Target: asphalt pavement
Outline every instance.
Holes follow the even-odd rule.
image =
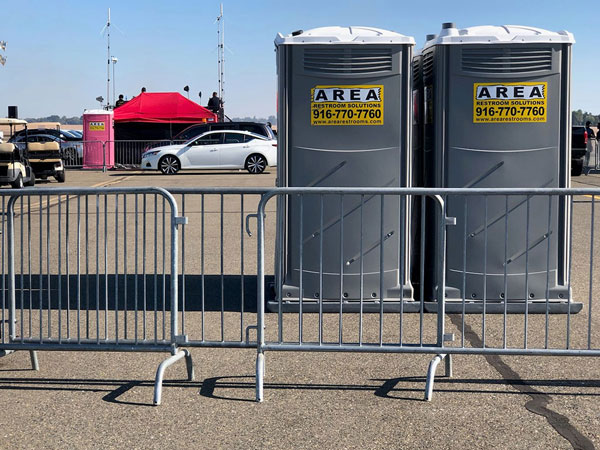
[[[39,352],[40,371],[30,371],[28,352],[19,352],[0,358],[0,400],[4,407],[0,419],[0,448],[400,448],[594,448],[600,445],[600,358],[567,357],[454,355],[454,377],[446,378],[440,365],[432,402],[423,402],[426,369],[432,355],[266,352],[265,402],[254,403],[255,350],[191,348],[197,379],[186,382],[185,364],[179,362],[167,370],[161,407],[151,406],[155,369],[167,355],[160,353]],[[275,171],[254,176],[242,171],[191,172],[170,176],[128,171],[102,173],[69,170],[66,185],[49,182],[46,187],[77,186],[157,186],[170,187],[217,186],[275,186]],[[584,303],[588,301],[590,198],[580,198],[575,206],[574,245],[574,294]],[[209,199],[205,205],[206,225],[213,247],[205,252],[208,271],[218,276],[221,268],[218,200]],[[187,333],[198,337],[203,319],[207,333],[219,338],[221,314],[215,310],[204,315],[191,311],[186,319]],[[227,199],[225,205],[231,217],[224,227],[236,231],[226,242],[236,242],[241,228],[239,200]],[[200,235],[187,233],[187,274],[193,275],[200,264],[198,246]],[[481,329],[477,317],[469,317],[465,325],[465,341],[474,347],[481,345]],[[576,344],[584,343],[590,311],[587,303],[582,313],[573,319]],[[565,316],[551,318],[552,343],[563,343]],[[522,338],[522,317],[511,316],[507,336],[515,342]],[[600,175],[594,173],[573,180],[573,187],[600,187]],[[223,264],[225,275],[240,275],[239,252],[229,249],[235,256]],[[501,317],[490,319],[488,340],[496,343],[502,334]],[[225,314],[223,325],[234,334],[240,332],[239,313]],[[459,316],[448,316],[445,327],[461,339],[462,324]],[[189,199],[186,208],[190,223],[200,217],[201,203]],[[398,326],[391,315],[385,329],[392,335]],[[251,262],[253,242],[248,236],[246,257]],[[600,325],[600,321],[595,311],[590,322],[595,331]],[[256,200],[249,200],[244,206],[245,214],[253,210]],[[418,315],[408,319],[406,327],[417,327]],[[267,329],[276,327],[275,317],[268,317]],[[249,262],[244,273],[255,274],[255,267]],[[244,324],[251,324],[255,316],[249,311]],[[532,324],[544,325],[541,318],[532,318]]]

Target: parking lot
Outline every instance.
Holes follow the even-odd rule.
[[[596,358],[456,355],[453,378],[437,377],[432,403],[422,401],[429,355],[266,352],[265,403],[254,403],[255,350],[209,349],[192,348],[197,380],[188,383],[183,364],[176,364],[167,371],[162,406],[151,407],[155,368],[166,355],[149,353],[40,352],[40,372],[30,371],[28,352],[19,352],[0,359],[0,397],[5,409],[0,418],[1,447],[20,448],[108,447],[153,448],[244,448],[273,447],[450,448],[460,442],[471,448],[593,448],[600,445],[600,405],[596,403],[600,392],[600,360]],[[171,177],[133,171],[107,172],[68,171],[66,184],[51,182],[38,185],[53,188],[67,186],[274,187],[275,169],[260,175],[249,175],[244,171],[185,172]],[[584,303],[587,298],[584,271],[590,270],[585,256],[588,230],[583,219],[573,238],[578,258],[573,263],[574,291]],[[574,179],[573,187],[600,187],[600,174]],[[475,322],[469,321],[464,337],[476,347],[481,337]],[[578,198],[574,214],[589,215],[591,198]],[[218,273],[219,255],[208,252],[206,264]],[[446,331],[459,335],[461,324],[449,316]],[[235,273],[240,261],[225,261],[225,273]],[[198,212],[194,204],[188,204],[186,214],[192,222]],[[559,338],[564,317],[551,318]],[[585,309],[574,321],[584,325],[589,315]],[[193,315],[186,319],[191,332],[198,326]],[[188,253],[194,253],[194,240],[188,235]],[[490,336],[501,331],[490,321]],[[245,204],[244,211],[253,213],[254,203]],[[600,320],[596,313],[591,322],[596,330]],[[518,340],[517,325],[508,329]],[[219,225],[217,220],[208,224],[209,230]],[[218,318],[208,315],[207,321]]]

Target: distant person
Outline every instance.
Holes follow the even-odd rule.
[[[141,93],[146,93],[146,87],[142,87],[141,89]]]
[[[121,106],[126,103],[124,99],[124,95],[122,94],[120,94],[117,101],[115,103],[115,108],[117,108]]]
[[[585,128],[588,135],[588,139],[592,138],[596,138],[596,136],[592,128],[591,127],[591,121],[587,121],[585,124]]]
[[[589,174],[592,168],[598,169],[598,156],[596,148],[596,137],[591,125],[591,121],[586,121],[585,125],[585,129],[587,133],[588,140],[586,146],[586,153],[584,163],[585,168],[584,172],[587,176]],[[594,168],[590,164],[590,160],[592,153],[594,156]]]
[[[216,114],[218,113],[221,107],[221,100],[218,96],[217,92],[213,92],[212,96],[209,100],[207,105],[207,109]]]

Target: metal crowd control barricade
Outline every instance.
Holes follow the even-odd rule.
[[[159,405],[161,398],[162,380],[165,369],[179,359],[186,357],[189,380],[194,376],[189,351],[179,349],[179,344],[185,342],[178,320],[178,228],[186,219],[179,216],[177,204],[171,194],[160,188],[66,188],[62,189],[27,189],[11,192],[5,208],[6,224],[6,253],[7,291],[3,290],[0,348],[5,351],[30,350],[46,350],[170,352],[172,356],[161,363],[157,370],[154,403]]]
[[[435,190],[414,188],[279,188],[265,194],[258,207],[258,338],[256,372],[256,400],[262,402],[266,351],[370,352],[391,353],[438,353],[446,336],[444,330],[444,301],[445,255],[446,218],[443,199]],[[439,227],[438,247],[437,299],[426,303],[422,293],[418,300],[402,297],[403,284],[411,264],[418,264],[422,273],[425,269],[425,259],[410,261],[405,253],[407,247],[401,243],[397,248],[399,265],[400,300],[394,309],[386,305],[384,284],[386,251],[385,242],[391,234],[406,237],[406,204],[412,201],[424,202],[427,197],[437,205],[435,213]],[[285,299],[276,293],[284,289],[282,278],[278,278],[273,293],[278,303],[275,315],[265,315],[265,300],[269,298],[265,281],[265,245],[264,232],[265,208],[271,198],[287,196],[286,202],[295,201],[299,210],[297,242],[286,242],[287,247],[296,248],[299,289],[298,307],[296,312],[286,314]],[[359,299],[352,299],[346,293],[345,283],[351,264],[359,265]],[[364,261],[374,253],[378,256],[378,272],[368,274],[379,279],[379,287],[371,291],[364,282],[366,273]],[[365,205],[367,200],[379,205],[378,217],[368,217],[371,228],[376,222],[379,232],[376,242],[366,240],[366,213],[373,211]],[[304,224],[316,222],[314,217],[309,221],[302,212],[309,199],[321,205],[317,221],[320,225],[316,232]],[[358,254],[350,254],[344,240],[345,223],[353,223],[353,238],[359,241]],[[319,292],[337,292],[336,299],[312,293],[304,282],[308,273],[318,278]],[[316,275],[313,267],[306,267],[304,258],[309,248],[318,254],[320,263]],[[337,226],[337,233],[325,233],[325,229],[332,224],[324,222],[324,204],[326,200],[329,208],[327,218],[333,215]],[[325,258],[339,261],[335,271],[330,263],[326,279],[323,262]],[[389,218],[385,208],[392,208],[400,217]],[[306,239],[317,234],[317,250],[313,241]],[[286,250],[279,244],[276,250],[277,255]],[[397,224],[398,229],[390,229],[391,224]]]
[[[425,399],[431,400],[436,366],[444,359],[446,363],[446,376],[452,375],[451,354],[543,355],[552,356],[600,356],[600,340],[596,331],[599,325],[593,314],[593,292],[598,288],[593,271],[600,254],[595,254],[597,236],[594,231],[599,190],[558,188],[504,189],[451,188],[435,189],[337,189],[285,188],[272,191],[264,196],[258,208],[258,339],[256,369],[256,400],[262,402],[266,351],[362,352],[436,354],[430,363],[426,378]],[[436,293],[435,302],[427,301],[421,289],[420,300],[400,304],[399,311],[384,310],[381,298],[378,309],[366,309],[361,298],[359,313],[346,313],[348,301],[344,300],[344,266],[355,257],[338,252],[335,256],[339,259],[337,308],[325,308],[322,299],[303,299],[296,313],[285,313],[282,307],[273,315],[265,314],[264,299],[268,296],[264,268],[264,231],[265,206],[271,198],[284,195],[299,198],[300,209],[306,196],[338,198],[341,235],[346,217],[345,200],[355,194],[363,198],[374,195],[383,203],[386,197],[419,203],[431,199],[438,205],[434,220],[439,229],[436,258],[440,261],[432,291]],[[461,248],[463,287],[469,274],[466,261],[483,256],[483,280],[488,280],[489,259],[501,259],[507,265],[516,264],[522,267],[525,285],[504,273],[504,290],[523,290],[523,300],[517,305],[514,300],[491,297],[484,287],[480,298],[463,294],[461,299],[448,302],[445,297],[445,268],[448,248]],[[552,219],[556,203],[564,203],[575,213],[570,216],[565,284],[568,294],[559,300],[552,298],[551,289],[557,275],[552,269],[552,261],[558,251],[548,238],[556,231],[557,224]],[[530,296],[532,274],[539,277],[539,268],[529,264],[534,257],[545,259],[545,289]],[[482,248],[474,251],[464,243],[471,237],[473,215],[484,223],[482,234]],[[477,197],[483,203],[484,217],[479,217],[479,209],[459,208],[460,214],[454,217],[448,206],[453,203],[466,205]],[[534,214],[544,215],[547,227],[544,239],[539,240],[532,219]],[[501,221],[486,215],[493,201],[506,205]],[[463,241],[446,247],[447,228]],[[422,274],[425,268],[425,258],[421,250],[421,257],[410,262]],[[316,302],[318,313],[309,314],[303,305]],[[305,240],[297,241],[300,269]],[[421,207],[421,219],[423,223],[432,210]],[[493,247],[505,250],[492,254],[488,247],[501,236],[501,242],[494,242]],[[535,202],[546,204],[545,210],[539,206],[534,213],[531,205]],[[381,224],[380,245],[385,241],[385,228]],[[308,232],[301,221],[298,225],[304,237]],[[585,304],[572,300],[587,297]],[[519,226],[509,223],[514,220],[523,221]],[[353,213],[360,215],[363,209],[361,201],[361,208]],[[372,299],[367,291],[362,297]],[[513,250],[522,247],[526,250],[519,252]],[[344,239],[339,235],[328,239]]]
[[[254,225],[249,219],[255,216],[261,197],[268,192],[270,188],[168,188],[178,203],[181,214],[189,218],[189,223],[183,226],[179,234],[180,243],[179,308],[181,329],[186,338],[186,347],[256,348],[256,305],[257,247],[251,230]],[[272,209],[266,211],[268,216],[267,239],[274,243],[275,225],[275,205],[271,204]],[[270,260],[265,267],[272,274],[273,264]]]
[[[117,167],[122,167],[139,168],[142,160],[142,154],[146,151],[152,148],[173,144],[173,140],[165,139],[163,140],[116,140],[112,141],[114,144],[114,162]]]

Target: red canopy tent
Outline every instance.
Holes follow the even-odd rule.
[[[217,120],[217,115],[211,112],[205,108],[175,92],[167,92],[165,93],[141,93],[123,105],[114,110],[114,123],[121,123],[134,122],[141,123],[191,123],[212,122]]]

